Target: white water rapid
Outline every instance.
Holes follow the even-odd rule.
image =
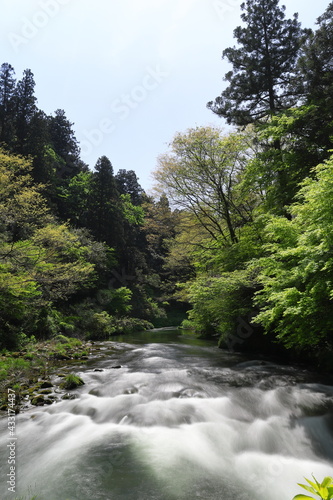
[[[302,491],[296,484],[312,474],[320,480],[327,475],[333,475],[333,387],[301,370],[268,362],[251,360],[220,350],[212,343],[190,339],[175,330],[124,337],[124,342],[106,343],[105,355],[86,366],[75,367],[86,384],[77,393],[77,399],[64,401],[45,407],[28,410],[16,417],[17,485],[15,494],[7,490],[8,456],[8,433],[6,417],[0,420],[1,477],[0,498],[13,500],[17,497],[30,500],[34,494],[41,500],[289,500]]]

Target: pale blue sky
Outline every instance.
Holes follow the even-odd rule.
[[[81,145],[83,159],[92,169],[100,155],[108,155],[116,172],[120,169],[135,170],[143,187],[149,191],[152,184],[151,173],[155,167],[157,155],[165,152],[174,134],[198,125],[224,125],[223,121],[206,109],[206,103],[218,96],[224,87],[223,76],[231,67],[220,58],[224,48],[234,45],[233,30],[240,22],[240,6],[243,0],[1,0],[0,32],[1,36],[1,62],[8,62],[15,67],[17,79],[21,78],[24,69],[29,68],[34,73],[39,108],[50,114],[58,108],[64,109],[68,118],[74,123],[75,134]],[[297,11],[303,27],[313,27],[317,17],[323,13],[329,4],[329,0],[285,0],[288,17]]]

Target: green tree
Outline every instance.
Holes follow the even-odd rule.
[[[143,188],[139,185],[138,179],[135,172],[131,170],[120,169],[115,176],[116,185],[118,190],[120,194],[128,194],[131,198],[131,202],[135,205],[140,205],[142,202],[142,196],[144,192]]]
[[[175,206],[193,214],[200,226],[204,228],[211,238],[220,240],[226,246],[237,242],[239,237],[239,229],[252,219],[252,212],[256,202],[238,189],[241,175],[248,160],[248,156],[246,136],[242,134],[231,134],[225,137],[220,130],[209,127],[202,127],[194,129],[190,129],[184,134],[177,133],[171,144],[171,152],[160,156],[158,160],[158,167],[154,173],[159,189],[165,192]]]
[[[302,123],[301,136],[305,136],[310,144],[317,146],[318,161],[322,161],[327,158],[327,151],[332,148],[333,122],[333,16],[333,2],[331,2],[324,13],[317,20],[317,30],[313,33],[310,29],[303,41],[301,55],[299,59],[297,77],[295,83],[294,90],[295,94],[299,96],[303,104],[308,107]]]
[[[29,126],[33,117],[37,110],[36,103],[37,99],[34,95],[34,91],[35,85],[34,76],[30,69],[26,69],[21,80],[17,83],[14,94],[16,121],[17,151],[22,154],[27,153],[27,142]]]
[[[294,73],[300,44],[301,29],[295,13],[293,19],[285,19],[285,6],[279,6],[278,0],[247,0],[240,6],[244,13],[240,16],[246,27],[238,26],[234,31],[234,36],[240,46],[224,49],[223,54],[233,66],[233,70],[225,74],[225,79],[229,84],[219,97],[208,103],[208,108],[220,116],[224,117],[228,123],[242,126],[252,122],[256,122],[291,106],[295,99],[290,90],[289,84]]]
[[[123,235],[123,219],[120,206],[119,194],[117,189],[112,165],[110,161],[106,156],[102,156],[97,162],[93,173],[89,211],[89,228],[98,241],[105,241],[111,247],[122,249]]]
[[[265,238],[267,242],[265,246],[266,256],[254,262],[253,267],[260,270],[258,280],[263,288],[256,295],[256,302],[262,309],[255,320],[264,326],[266,332],[274,331],[286,347],[312,348],[317,345],[319,350],[332,349],[333,341],[332,333],[333,327],[332,303],[333,297],[333,262],[331,249],[333,244],[331,227],[333,222],[332,198],[333,194],[333,158],[315,168],[316,179],[305,179],[299,193],[297,202],[290,207],[291,220],[274,216],[267,225]]]
[[[58,165],[57,173],[60,178],[63,179],[69,178],[79,173],[84,167],[79,157],[80,149],[73,130],[73,124],[67,118],[64,110],[58,108],[55,112],[55,116],[51,116],[48,118],[49,122],[50,143],[56,154],[62,159],[64,163]]]
[[[14,78],[15,73],[14,68],[8,63],[2,63],[0,70],[0,143],[2,142],[11,145],[14,141],[14,111],[15,107],[14,104],[15,76]]]
[[[67,300],[81,290],[93,287],[96,279],[95,269],[103,266],[101,261],[105,260],[105,250],[83,233],[71,230],[67,225],[60,225],[56,223],[40,191],[42,187],[35,184],[31,176],[31,162],[23,158],[0,151],[0,343],[4,346],[15,346],[21,333],[33,334],[38,331],[45,336],[48,332],[45,321],[41,330],[38,326],[43,315],[47,317],[47,311],[56,306],[66,304]]]
[[[93,173],[89,171],[90,172],[81,172],[69,180],[67,185],[60,188],[58,192],[62,200],[64,219],[69,220],[72,225],[76,227],[87,227],[89,220],[89,202],[91,197]]]

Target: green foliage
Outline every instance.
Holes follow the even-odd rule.
[[[86,329],[86,338],[93,339],[97,339],[106,340],[110,338],[110,336],[116,332],[115,321],[113,317],[105,311],[96,312],[89,316],[85,318],[84,324]]]
[[[115,326],[117,334],[130,334],[141,331],[151,329],[155,326],[150,322],[144,319],[129,317],[119,318],[119,319],[115,320]]]
[[[189,285],[185,285],[183,291],[187,296],[188,300],[193,306],[188,315],[189,321],[186,321],[182,326],[192,328],[199,333],[206,334],[218,333],[221,337],[221,341],[231,335],[235,333],[237,326],[237,317],[248,314],[251,310],[251,295],[252,287],[249,277],[245,271],[235,271],[230,273],[225,273],[220,276],[204,276],[196,279]]]
[[[71,347],[80,346],[82,345],[82,342],[78,339],[74,338],[70,338],[63,335],[57,335],[54,339],[57,343],[64,344],[64,346],[71,348]]]
[[[325,477],[321,483],[318,482],[314,476],[313,477],[314,481],[310,481],[309,479],[305,478],[308,484],[306,485],[298,483],[302,488],[311,493],[315,495],[315,497],[301,494],[294,496],[293,500],[305,500],[309,499],[318,498],[318,497],[322,500],[333,500],[333,477]]]
[[[121,205],[121,209],[124,217],[127,222],[128,222],[132,225],[137,226],[142,225],[144,221],[144,211],[142,207],[134,205],[131,201],[131,197],[130,194],[120,194]]]
[[[15,374],[17,377],[21,373],[22,375],[26,370],[30,368],[31,364],[29,360],[25,360],[21,358],[9,358],[1,358],[0,363],[0,380],[8,379],[11,375]]]
[[[258,279],[263,288],[256,295],[256,303],[262,308],[256,320],[263,325],[266,331],[275,331],[279,339],[288,347],[322,345],[332,346],[333,316],[332,310],[333,290],[333,260],[331,255],[332,239],[333,206],[331,202],[333,194],[333,157],[328,161],[315,169],[316,179],[306,179],[298,195],[299,201],[292,206],[290,210],[292,216],[291,220],[280,217],[272,217],[266,228],[266,243],[265,248],[267,255],[252,265],[260,268]]]
[[[3,230],[0,239],[0,345],[14,347],[20,344],[22,332],[26,334],[54,335],[63,330],[71,330],[71,325],[63,321],[51,304],[65,300],[79,289],[91,286],[95,278],[94,264],[89,261],[93,252],[91,240],[72,230],[65,224],[60,225],[54,222],[47,208],[46,203],[33,182],[30,174],[31,166],[30,162],[19,157],[0,152],[0,226]]]
[[[84,385],[84,381],[78,376],[72,373],[66,376],[64,380],[60,385],[60,388],[68,390],[74,389],[82,385]]]
[[[173,140],[170,153],[160,156],[154,176],[158,183],[158,189],[165,192],[179,208],[184,209],[192,215],[198,224],[210,238],[224,240],[225,246],[238,241],[237,229],[251,220],[251,214],[257,201],[240,190],[239,180],[247,161],[247,135],[234,133],[224,136],[220,130],[209,127],[199,127],[189,130],[184,134],[178,133]]]

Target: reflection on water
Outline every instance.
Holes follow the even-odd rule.
[[[78,390],[78,398],[27,412],[18,417],[18,494],[38,493],[41,500],[192,500],[197,498],[207,500],[289,500],[299,491],[296,483],[312,473],[320,479],[325,475],[333,475],[333,387],[318,383],[306,372],[260,360],[253,360],[216,349],[215,343],[197,339],[173,329],[167,329],[116,338],[114,343],[105,343],[105,356],[89,363],[80,373],[86,384]],[[1,448],[5,449],[8,440],[7,423],[2,419]],[[2,473],[0,489],[6,491],[6,479]],[[2,455],[1,472],[8,468]],[[0,498],[14,498],[12,493]]]

